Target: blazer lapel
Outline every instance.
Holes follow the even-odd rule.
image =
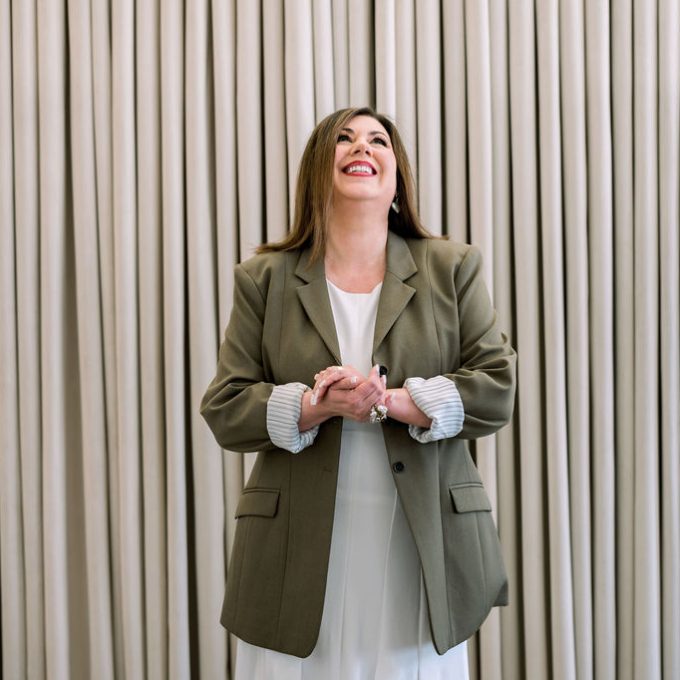
[[[403,238],[392,232],[388,232],[386,266],[386,271],[378,305],[374,336],[373,353],[378,348],[414,294],[416,289],[403,282],[417,271],[417,267],[408,246]],[[297,294],[309,318],[338,364],[342,364],[336,331],[326,283],[323,260],[310,264],[310,249],[305,249],[298,260],[295,275],[307,283],[297,288]]]
[[[386,271],[378,305],[374,337],[373,354],[377,350],[415,292],[415,288],[403,282],[417,271],[417,267],[408,246],[403,238],[392,232],[388,232]]]
[[[295,273],[301,279],[306,282],[306,285],[300,285],[297,289],[298,296],[310,320],[323,340],[338,365],[342,364],[332,310],[330,304],[325,276],[325,269],[322,259],[310,265],[309,260],[311,251],[308,249],[303,251],[298,261]]]

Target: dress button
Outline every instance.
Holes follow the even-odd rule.
[[[404,462],[398,461],[393,464],[392,468],[393,468],[394,472],[398,473],[402,472],[405,468]]]

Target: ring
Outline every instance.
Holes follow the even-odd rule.
[[[387,406],[383,405],[374,404],[371,408],[369,414],[369,422],[374,424],[381,423],[386,420],[387,416],[388,410]]]

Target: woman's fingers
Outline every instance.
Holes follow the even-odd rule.
[[[350,390],[354,388],[364,377],[351,366],[331,366],[315,375],[315,383],[310,404],[314,405],[323,399],[329,388]]]
[[[359,421],[363,421],[367,418],[373,403],[373,397],[372,390],[363,390],[359,392],[356,390],[349,390],[331,389],[326,394],[324,403],[337,415]]]
[[[382,403],[385,395],[385,382],[381,377],[379,371],[379,367],[375,366],[370,372],[368,378],[355,389],[352,393],[356,398],[353,404],[353,413],[352,417],[357,420],[364,422],[369,419],[371,408],[376,404]]]
[[[315,375],[315,383],[311,400],[311,405],[316,405],[322,398],[330,385],[344,377],[344,371],[342,366],[332,366],[321,371]]]
[[[378,393],[378,399],[383,400],[386,390],[386,376],[385,369],[379,365],[376,364],[369,373],[367,381],[374,385]]]
[[[319,372],[315,376],[315,383],[310,401],[310,405],[315,405],[323,399],[327,399],[335,412],[339,415],[363,422],[369,420],[371,409],[375,404],[384,404],[386,393],[386,369],[378,365],[374,365],[366,378],[352,366],[332,366]]]
[[[360,376],[353,375],[351,376],[346,376],[328,385],[328,389],[338,390],[351,390],[358,386],[360,380]]]

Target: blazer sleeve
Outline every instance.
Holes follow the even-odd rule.
[[[455,372],[446,376],[453,381],[458,389],[463,405],[465,415],[462,429],[457,436],[466,439],[472,439],[494,433],[511,419],[514,407],[516,355],[507,338],[498,328],[496,312],[493,307],[483,279],[481,253],[476,247],[470,246],[454,274],[454,285],[457,297],[460,337],[460,365]]]
[[[241,265],[236,265],[235,272],[234,299],[230,318],[219,353],[216,375],[208,387],[200,405],[200,411],[221,447],[232,451],[243,452],[259,451],[274,448],[267,427],[267,404],[275,385],[265,381],[261,348],[266,300],[249,274]]]

